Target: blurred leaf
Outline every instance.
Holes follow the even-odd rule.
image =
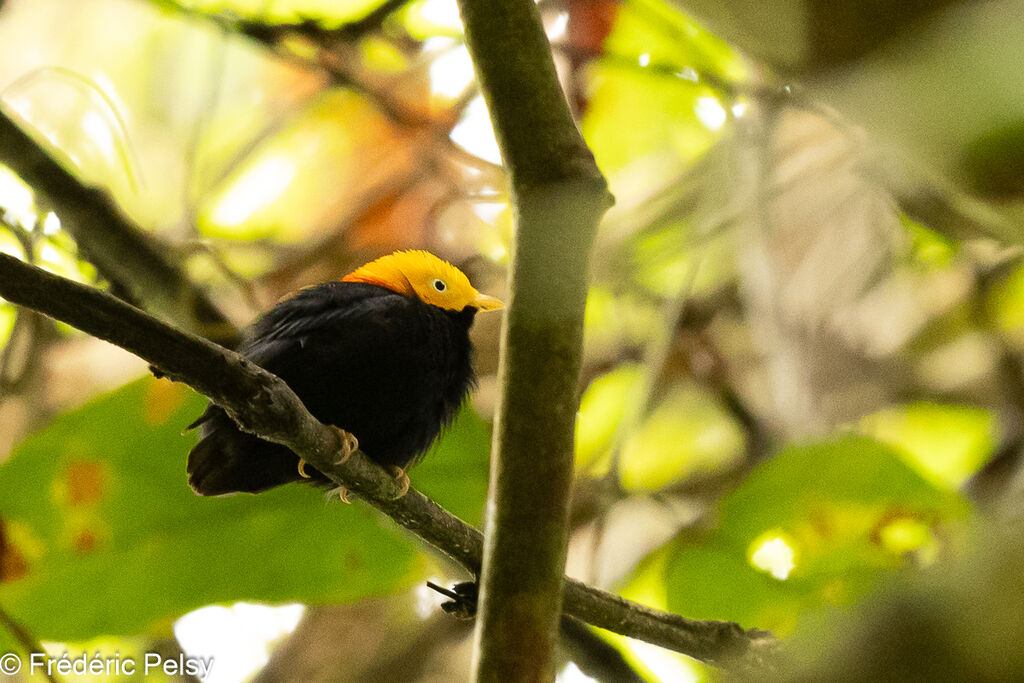
[[[223,241],[209,251],[200,251],[190,254],[185,264],[189,275],[198,282],[214,282],[225,277],[224,267],[226,266],[232,273],[247,280],[253,280],[265,275],[274,268],[274,248],[265,243],[242,241]]]
[[[674,387],[624,445],[620,463],[622,486],[626,491],[655,490],[682,481],[696,474],[713,472],[721,469],[741,458],[744,450],[744,435],[742,429],[711,397],[691,386],[680,385]]]
[[[863,418],[860,422],[860,431],[894,447],[905,456],[905,460],[925,477],[939,486],[958,488],[993,456],[996,447],[997,425],[994,416],[986,410],[965,406],[953,406],[922,402],[883,410]]]
[[[1018,3],[957,3],[870,53],[852,67],[834,71],[811,80],[814,97],[835,108],[850,123],[863,126],[871,138],[899,149],[899,155],[928,168],[928,176],[945,176],[1004,199],[1019,186],[1019,178],[1010,177],[1020,166],[1021,91],[1024,86],[1024,75],[1018,67],[1015,48],[1024,38],[1024,16]],[[1010,227],[1004,238],[1018,243],[1021,235]],[[971,102],[964,108],[947,106],[952,102]],[[907,3],[885,3],[887,9],[901,7]],[[882,24],[875,15],[871,25]],[[824,26],[832,26],[831,16]]]
[[[935,231],[910,218],[905,214],[901,214],[901,219],[904,226],[909,232],[912,240],[911,246],[914,259],[924,265],[934,268],[945,268],[950,266],[958,253],[958,244],[950,238]]]
[[[695,681],[716,680],[711,666],[676,652],[654,646],[648,643],[609,632],[599,632],[622,652],[630,663],[643,675],[654,681]],[[644,559],[625,586],[619,592],[622,597],[662,610],[668,609],[666,592],[665,571],[671,553],[663,549],[650,554]]]
[[[489,473],[490,427],[467,403],[462,409],[451,426],[446,429],[440,438],[410,474],[413,485],[446,509],[468,523],[479,524],[486,499]]]
[[[9,337],[13,329],[16,317],[16,311],[14,306],[0,301],[0,347],[6,344]]]
[[[462,33],[462,26],[456,0],[416,0],[405,7],[400,13],[402,22],[406,30],[414,39],[425,40],[435,36],[461,37]]]
[[[654,490],[682,481],[695,474],[716,471],[742,456],[744,445],[743,431],[712,398],[692,386],[674,386],[623,445],[619,463],[622,487],[627,491]],[[594,476],[607,471],[610,449],[616,446],[616,434],[634,419],[632,415],[642,398],[644,371],[640,365],[627,363],[591,381],[583,395],[577,420],[576,467],[581,470],[587,469]]]
[[[669,609],[696,619],[723,619],[784,633],[795,625],[793,619],[799,605],[800,592],[791,582],[781,582],[750,567],[743,554],[711,544],[682,547],[673,555],[667,567],[666,579],[669,589]]]
[[[620,6],[615,27],[605,44],[605,49],[614,54],[636,56],[648,54],[650,64],[668,64],[682,68],[688,66],[699,71],[710,72],[728,80],[737,81],[748,76],[749,68],[740,55],[727,44],[670,4],[659,0],[630,0]]]
[[[25,654],[21,645],[10,633],[7,629],[0,627],[0,655],[11,652],[21,655]]]
[[[184,471],[185,457],[196,437],[182,437],[179,431],[203,409],[206,401],[181,385],[147,379],[126,386],[60,418],[22,444],[0,469],[0,515],[8,540],[26,561],[24,576],[0,583],[0,602],[40,639],[81,640],[103,634],[136,634],[158,620],[175,617],[206,603],[236,600],[342,602],[391,591],[414,580],[421,565],[406,540],[383,527],[369,507],[325,503],[321,492],[306,486],[287,486],[256,496],[198,498],[188,488]]]
[[[270,2],[263,0],[192,0],[181,3],[201,12],[237,14],[251,20],[269,22],[294,22],[308,20],[315,20],[324,24],[328,28],[361,18],[381,4],[383,0],[277,0]]]
[[[944,516],[958,516],[967,511],[967,503],[957,495],[935,487],[905,463],[897,451],[882,443],[864,437],[849,435],[827,442],[786,448],[776,457],[753,470],[744,482],[722,502],[722,528],[735,538],[747,541],[771,527],[805,523],[820,510],[837,509],[842,506],[871,508],[881,512],[895,506],[903,510],[934,513]]]
[[[678,541],[666,568],[669,609],[699,618],[729,619],[786,634],[794,628],[799,614],[826,604],[847,604],[875,586],[886,571],[901,567],[907,553],[934,547],[933,528],[942,522],[965,517],[970,505],[954,493],[936,487],[904,463],[899,453],[883,444],[860,436],[846,436],[830,442],[789,448],[752,471],[744,483],[722,501],[719,529],[698,542]],[[773,558],[764,551],[787,550]],[[781,569],[787,560],[792,566]]]
[[[612,446],[614,437],[630,410],[630,404],[640,400],[639,392],[642,386],[643,370],[639,365],[627,363],[595,379],[590,383],[582,396],[576,426],[576,465],[578,469],[595,468],[601,455],[607,455],[608,448]],[[599,469],[606,470],[608,462],[604,462]],[[588,312],[591,307],[588,300]]]
[[[632,244],[634,268],[637,280],[652,293],[665,298],[677,298],[684,290],[688,295],[695,296],[713,293],[735,277],[736,257],[735,235],[727,232],[713,238],[702,239],[693,234],[692,226],[684,221],[645,232]]]
[[[698,71],[708,72],[727,79],[738,79],[747,72],[742,62],[726,45],[665,4],[654,0],[633,0],[620,6],[613,30],[604,46],[612,56],[595,62],[591,68],[592,91],[581,128],[603,171],[612,175],[640,157],[650,154],[672,151],[686,162],[710,148],[727,116],[725,109],[711,89],[699,83]]]
[[[301,241],[335,217],[349,198],[357,197],[411,166],[415,147],[364,98],[351,92],[339,89],[324,94],[278,133],[261,144],[200,210],[199,226],[205,236],[244,240],[272,237],[288,243]],[[207,137],[215,137],[218,131],[210,130]],[[221,121],[222,126],[231,126],[231,121]]]
[[[656,330],[663,325],[660,312],[649,299],[644,299],[628,294],[614,294],[606,287],[594,284],[588,294],[584,320],[585,332],[585,354],[589,360],[606,358],[616,360],[625,355],[624,350],[643,347],[649,341]]]
[[[369,36],[361,42],[360,47],[363,60],[369,68],[381,73],[390,74],[400,73],[409,67],[409,60],[393,43],[375,36]]]
[[[990,316],[999,330],[1010,333],[1018,343],[1024,339],[1024,266],[1019,266],[992,288],[987,304]]]
[[[901,554],[913,552],[922,558],[922,563],[926,565],[931,563],[937,558],[938,544],[929,526],[920,520],[909,518],[901,518],[893,521],[882,528],[879,533],[879,538],[884,547],[894,553]]]
[[[37,254],[37,265],[49,271],[78,282],[87,283],[92,283],[96,282],[97,272],[95,266],[88,261],[78,258],[77,246],[73,240],[66,232],[60,231],[37,242],[35,250]]]
[[[686,82],[666,88],[666,76],[644,73],[640,67],[597,62],[592,67],[593,92],[581,128],[602,170],[612,176],[638,158],[649,154],[673,152],[686,162],[694,159],[710,147],[715,137],[696,116],[695,106],[700,95],[708,96],[709,89]]]
[[[119,673],[112,667],[109,676],[104,673],[68,676],[58,680],[87,681],[91,683],[123,683],[127,681],[142,681],[146,683],[182,683],[182,677],[168,675],[159,666],[146,671],[144,665],[146,654],[163,649],[157,646],[158,640],[150,637],[101,637],[82,642],[68,643],[46,643],[46,650],[60,656],[67,652],[67,658],[72,661],[83,656],[92,657],[101,652],[103,656],[112,656],[116,653],[121,662],[132,658],[138,665],[133,675]],[[165,649],[162,656],[166,657],[172,654]],[[43,681],[42,676],[31,680]]]
[[[24,257],[24,252],[21,244],[15,236],[8,230],[0,226],[0,252],[23,259]],[[0,205],[0,209],[3,209],[2,205]]]
[[[1024,603],[1024,574],[1020,570],[1024,557],[1020,525],[1002,519],[988,523],[981,519],[969,529],[972,544],[957,556],[947,558],[932,571],[916,573],[899,580],[848,610],[827,609],[802,621],[800,631],[787,641],[789,675],[781,675],[773,680],[846,682],[901,683],[908,681],[1018,681],[1024,668],[1024,650],[1017,645],[1024,641],[1024,620],[1020,619]]]

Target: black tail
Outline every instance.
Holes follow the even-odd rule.
[[[203,437],[189,454],[187,465],[189,484],[198,495],[214,496],[238,492],[257,493],[283,484],[306,480],[298,473],[298,457],[287,448],[240,431],[233,422],[221,409],[211,406],[193,426],[201,424]],[[324,477],[310,466],[305,469],[316,481]]]

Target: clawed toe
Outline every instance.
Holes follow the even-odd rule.
[[[400,487],[400,492],[396,498],[401,498],[407,493],[410,487],[410,481],[408,476],[404,469],[395,465],[391,465],[387,467],[387,471],[393,476]]]
[[[327,493],[327,498],[329,501],[331,497],[336,496],[342,502],[348,504],[352,504],[348,497],[348,489],[343,486],[338,486],[338,487],[331,489]]]
[[[334,425],[330,425],[337,434],[341,445],[338,450],[338,456],[335,461],[335,465],[340,465],[346,462],[359,447],[358,439],[352,434]]]

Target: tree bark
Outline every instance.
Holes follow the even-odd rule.
[[[599,221],[612,202],[605,181],[573,121],[560,86],[538,10],[533,0],[459,0],[467,44],[510,179],[516,229],[513,241],[509,307],[502,342],[499,404],[492,457],[479,611],[475,635],[474,674],[478,681],[553,681],[568,532],[568,509],[573,470],[574,432],[590,252]]]

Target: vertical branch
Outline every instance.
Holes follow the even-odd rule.
[[[459,0],[467,43],[511,182],[516,231],[513,247],[510,303],[502,342],[501,389],[493,451],[474,666],[477,681],[537,681],[553,679],[567,538],[569,492],[572,478],[573,446],[589,256],[598,222],[611,203],[606,184],[573,121],[559,84],[536,4],[531,0]]]

